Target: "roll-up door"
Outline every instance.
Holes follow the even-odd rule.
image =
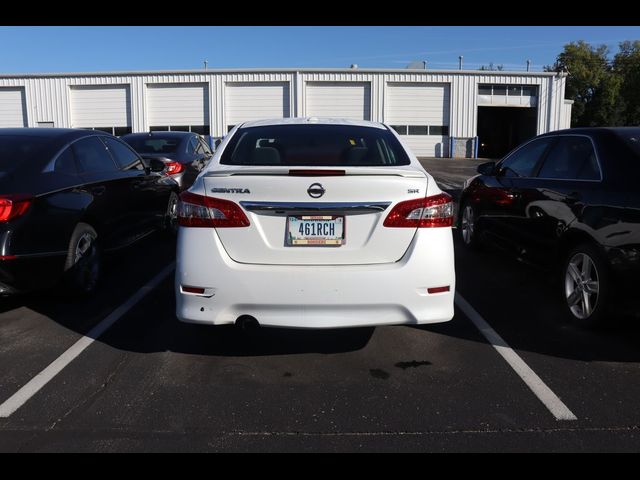
[[[130,89],[128,85],[115,85],[93,86],[71,86],[71,115],[73,128],[92,128],[110,130],[115,130],[116,135],[131,130],[131,102]]]
[[[225,84],[225,103],[224,107],[227,131],[234,126],[243,122],[262,119],[285,118],[290,117],[290,94],[288,82],[236,82]]]
[[[401,83],[389,83],[386,90],[385,113],[385,122],[395,128],[402,136],[405,142],[417,156],[432,156],[439,157],[448,156],[449,136],[450,101],[449,84]]]
[[[200,133],[209,132],[209,95],[208,84],[204,83],[193,84],[147,84],[147,101],[148,123],[151,129],[186,130],[196,131]]]
[[[306,86],[306,112],[307,116],[342,118],[354,120],[371,120],[371,88],[369,82],[309,82]]]
[[[27,127],[27,122],[25,96],[24,88],[20,87],[15,88],[11,87],[0,87],[0,128],[21,127]]]

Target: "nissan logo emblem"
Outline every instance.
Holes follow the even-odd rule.
[[[310,197],[315,198],[319,198],[324,195],[325,191],[324,187],[319,183],[315,183],[311,185],[310,186],[307,191]]]

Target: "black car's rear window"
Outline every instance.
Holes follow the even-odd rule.
[[[183,139],[173,137],[165,138],[155,135],[147,137],[143,137],[121,138],[126,142],[137,152],[140,154],[151,154],[174,153],[177,149],[182,140]]]
[[[52,142],[51,138],[34,136],[20,135],[0,135],[0,173],[8,173],[13,171],[19,166],[27,163],[31,163],[35,160],[40,159],[44,156],[50,155],[50,150]]]
[[[230,165],[283,166],[389,166],[408,165],[410,161],[405,151],[394,135],[386,129],[343,125],[282,125],[242,128],[237,131],[223,152],[220,163]]]

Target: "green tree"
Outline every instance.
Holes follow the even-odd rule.
[[[605,87],[609,88],[617,86],[617,80],[609,79],[608,48],[605,44],[594,47],[581,40],[567,44],[558,56],[554,65],[545,67],[545,71],[564,71],[568,73],[565,94],[566,98],[573,100],[571,126],[593,126],[613,115],[605,111],[616,104],[616,98],[611,98],[611,93],[600,90]]]
[[[613,70],[620,79],[620,89],[618,105],[623,118],[621,125],[635,126],[640,125],[640,41],[626,41],[619,44],[619,51],[615,56],[613,62]]]
[[[486,71],[503,71],[504,67],[502,64],[496,65],[493,64],[493,62],[490,62],[488,66],[484,65],[480,66],[479,70]]]
[[[592,126],[620,126],[626,124],[626,116],[624,110],[624,103],[621,96],[622,87],[624,78],[616,72],[612,71],[607,73],[602,79],[599,86],[595,91],[590,105],[586,110],[584,124]]]

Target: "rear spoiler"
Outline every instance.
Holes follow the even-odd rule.
[[[397,176],[415,178],[425,178],[426,176],[424,171],[409,165],[404,168],[392,167],[348,167],[338,168],[334,167],[330,168],[326,167],[277,167],[245,166],[219,166],[215,170],[211,170],[202,175],[206,177],[251,176],[261,175],[266,176],[340,176],[344,175],[353,176]]]

